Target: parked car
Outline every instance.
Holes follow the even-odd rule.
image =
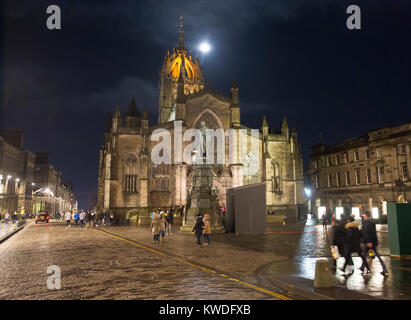
[[[35,223],[37,224],[39,222],[44,222],[49,223],[50,217],[47,211],[40,211],[42,212],[38,212],[35,217]]]

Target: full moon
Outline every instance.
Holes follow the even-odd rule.
[[[201,51],[204,53],[208,53],[206,52],[210,51],[211,48],[209,44],[210,43],[204,42],[200,44],[199,49]]]

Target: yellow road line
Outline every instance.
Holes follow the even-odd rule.
[[[219,276],[227,278],[227,279],[238,283],[256,290],[267,294],[282,300],[294,300],[274,292],[260,287],[228,276],[224,274],[218,274]],[[92,228],[94,230],[100,232],[104,234],[123,241],[133,245],[140,248],[162,255],[164,255],[164,253],[153,249],[147,246],[139,244],[116,235],[100,230]],[[190,262],[180,258],[173,258],[176,260],[192,267],[200,269],[206,272],[211,272],[209,273],[217,274],[217,272],[213,270],[204,267]]]

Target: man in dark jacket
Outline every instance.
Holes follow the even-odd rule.
[[[341,257],[344,256],[344,245],[346,233],[345,230],[346,217],[342,217],[340,221],[338,221],[332,226],[332,230],[333,238],[332,245],[337,246],[338,248],[339,253]],[[337,264],[337,260],[333,259],[333,265],[335,268]]]
[[[388,270],[377,249],[378,245],[378,240],[377,238],[375,222],[370,219],[370,212],[365,210],[362,215],[363,221],[362,231],[361,248],[364,256],[366,256],[369,250],[372,249],[379,260],[383,270],[381,274],[385,276],[388,274]],[[364,262],[360,269],[363,271],[364,269]]]
[[[167,235],[171,235],[172,233],[172,227],[174,219],[173,214],[174,209],[173,211],[171,211],[167,214],[166,219],[167,223],[168,223],[166,228],[167,232]]]
[[[204,224],[202,217],[200,214],[198,214],[196,220],[196,222],[194,226],[192,231],[196,233],[195,234],[197,238],[197,246],[202,246],[201,240],[203,232]]]
[[[360,245],[361,235],[359,229],[359,224],[355,222],[353,217],[349,216],[346,224],[345,225],[346,235],[344,243],[344,254],[345,262],[343,268],[339,269],[345,273],[346,265],[354,266],[354,264],[351,255],[353,253],[357,253],[362,259],[362,266],[366,267],[369,272],[370,269],[368,263],[364,254],[361,250]]]

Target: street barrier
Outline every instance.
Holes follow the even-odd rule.
[[[315,275],[314,284],[314,288],[329,288],[334,286],[331,275],[330,265],[328,261],[329,260],[322,259],[321,260],[317,260],[316,264]]]

